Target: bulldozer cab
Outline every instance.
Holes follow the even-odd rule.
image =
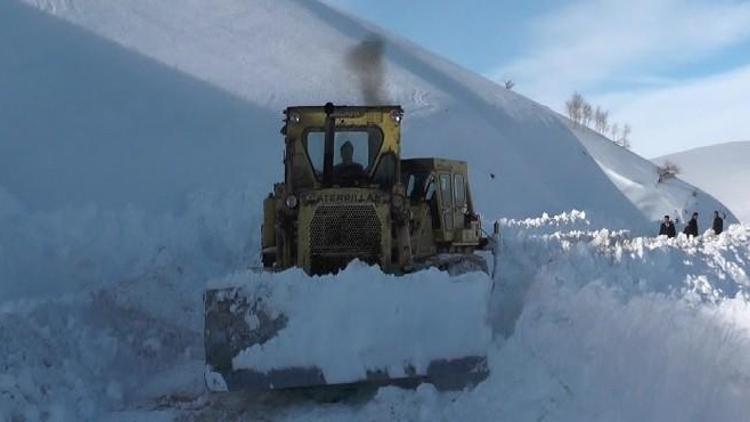
[[[468,168],[467,163],[462,161],[433,158],[422,158],[402,160],[402,180],[405,187],[406,196],[414,203],[426,203],[429,208],[430,218],[432,225],[434,242],[447,246],[475,246],[479,244],[481,237],[478,218],[475,213],[468,182]]]
[[[403,113],[400,106],[334,106],[330,103],[323,106],[290,107],[285,110],[285,124],[281,131],[285,136],[285,181],[275,185],[274,192],[265,202],[264,222],[262,231],[263,263],[265,268],[281,269],[297,266],[312,274],[335,272],[354,259],[378,265],[387,270],[392,269],[394,260],[405,259],[405,255],[398,250],[392,236],[393,218],[392,202],[394,195],[400,195],[400,124]]]
[[[390,190],[399,178],[400,134],[400,124],[403,112],[400,106],[333,106],[329,104],[325,106],[297,107],[287,107],[284,129],[286,148],[285,160],[286,174],[285,182],[288,191],[337,187],[376,187]]]
[[[273,193],[264,201],[264,221],[262,229],[262,259],[264,268],[278,270],[296,266],[311,274],[336,272],[355,259],[378,265],[387,272],[408,272],[437,254],[469,254],[483,246],[480,223],[474,212],[468,185],[467,164],[461,161],[431,158],[400,160],[400,128],[403,112],[400,106],[334,106],[330,103],[323,106],[288,107],[285,111],[285,124],[281,131],[285,136],[285,182],[276,184]]]

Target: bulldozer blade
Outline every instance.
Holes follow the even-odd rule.
[[[305,315],[296,315],[274,305],[274,286],[278,281],[252,283],[241,286],[207,290],[204,296],[205,318],[206,386],[211,391],[257,391],[361,383],[381,385],[429,382],[441,389],[460,389],[484,380],[488,372],[484,346],[491,335],[481,327],[476,330],[479,341],[474,341],[465,354],[452,350],[447,357],[428,356],[426,365],[424,356],[402,356],[383,367],[369,367],[352,376],[342,376],[303,358],[295,359],[290,365],[281,367],[264,364],[266,360],[287,354],[290,350],[277,350],[271,347],[296,318],[310,318]],[[345,341],[333,345],[335,353],[345,358],[364,354]],[[315,289],[304,289],[296,296],[308,296],[297,299],[314,301],[320,299],[309,295]],[[468,296],[475,298],[481,296],[485,287],[473,285]],[[404,312],[409,324],[416,324],[414,320],[423,317],[429,319],[426,315]],[[441,310],[449,313],[459,312],[449,299]],[[351,309],[343,308],[341,318],[345,319],[358,310],[355,303]],[[304,347],[290,352],[306,356],[310,355]],[[374,348],[389,349],[389,344],[374,344]],[[321,283],[321,279],[300,281],[307,284]],[[291,289],[281,289],[288,301]],[[386,335],[381,335],[385,341],[394,341]],[[245,355],[251,355],[255,360],[247,361]],[[387,332],[393,325],[381,327]],[[316,342],[316,335],[311,335],[312,342]],[[483,313],[470,310],[471,315]],[[459,326],[458,331],[467,331]],[[480,326],[485,321],[477,321]],[[450,326],[450,322],[442,325]]]

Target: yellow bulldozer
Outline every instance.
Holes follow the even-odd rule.
[[[488,270],[486,260],[474,251],[491,248],[495,236],[485,235],[473,204],[466,162],[435,158],[401,159],[401,127],[404,110],[399,106],[338,106],[328,105],[288,107],[284,112],[284,178],[264,200],[261,248],[261,261],[265,271],[276,273],[295,267],[300,268],[310,277],[339,272],[355,259],[378,267],[384,272],[398,275],[435,267],[453,274]],[[269,371],[256,368],[238,368],[236,357],[249,348],[258,349],[286,327],[293,315],[280,315],[267,309],[261,298],[244,286],[208,290],[205,295],[205,339],[208,387],[212,390],[262,390],[326,385],[332,383],[313,365]],[[420,373],[409,367],[397,376],[368,376],[358,382],[415,379],[434,382],[486,375],[485,357],[473,350],[472,355],[435,360]]]

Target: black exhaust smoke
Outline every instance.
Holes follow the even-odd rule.
[[[364,102],[368,105],[376,105],[388,103],[387,96],[384,89],[385,71],[383,60],[383,56],[385,44],[383,40],[376,36],[371,36],[361,42],[349,51],[346,58],[348,67],[352,72],[356,73],[359,80],[360,88]]]

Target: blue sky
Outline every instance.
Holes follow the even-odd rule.
[[[579,91],[592,103],[610,109],[611,121],[631,124],[634,151],[649,157],[715,143],[750,139],[750,2],[731,0],[654,0],[604,1],[598,0],[542,1],[328,0],[330,4],[367,20],[496,81],[512,79],[517,83],[515,90],[557,110],[562,110],[565,99],[574,91]]]

